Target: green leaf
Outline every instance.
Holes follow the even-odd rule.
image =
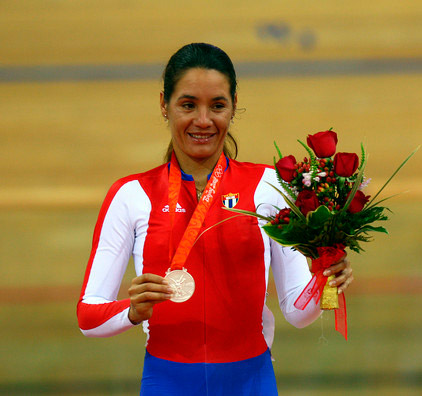
[[[357,235],[358,234],[363,232],[366,233],[370,231],[377,232],[381,232],[387,234],[388,234],[388,232],[384,227],[380,226],[376,227],[368,225],[366,225],[357,231]]]
[[[360,170],[362,167],[366,162],[366,155],[364,147],[362,143],[361,144],[361,161],[358,169]]]
[[[364,209],[364,210],[373,209],[371,208],[375,207],[381,203],[396,196],[407,193],[409,191],[402,191],[404,192],[397,193],[383,199],[371,204],[370,206],[368,203]],[[371,202],[373,201],[372,199]]]
[[[298,139],[297,141],[303,146],[308,153],[309,155],[311,164],[315,165],[316,163],[316,157],[312,150],[304,143],[300,140]]]
[[[276,187],[270,183],[267,182],[267,185],[268,184],[276,190],[281,195],[282,195],[288,205],[291,209],[296,215],[296,216],[304,222],[306,222],[306,218],[305,217],[300,210],[294,203],[295,202],[291,201],[289,197]]]
[[[323,205],[320,205],[315,211],[309,212],[308,211],[307,217],[306,215],[308,225],[313,228],[316,229],[322,228],[324,225],[333,215],[327,207]]]
[[[355,181],[353,187],[347,200],[344,206],[341,210],[341,211],[346,212],[351,203],[362,181],[365,167],[366,163],[363,163],[361,169],[360,169]]]
[[[371,204],[378,196],[389,183],[399,171],[410,159],[419,149],[420,147],[419,145],[400,165],[395,171],[392,175],[387,181],[381,188],[373,198],[368,202],[367,206],[370,206]]]
[[[262,227],[269,237],[284,246],[295,246],[300,244],[300,242],[294,241],[293,242],[288,228],[288,225],[283,226],[285,227],[278,228],[278,226],[268,223]]]
[[[279,159],[282,159],[283,157],[279,148],[276,142],[274,140],[274,144],[279,155]]]
[[[301,246],[297,246],[293,247],[293,249],[298,251],[299,252],[303,255],[307,257],[316,258],[318,258],[318,253],[316,247],[312,246],[307,246],[299,245]]]
[[[224,207],[224,206],[221,208],[229,211],[246,215],[253,217],[260,218],[258,219],[264,220],[268,222],[272,220],[270,217],[266,217],[255,212],[253,212],[245,210],[230,208]]]

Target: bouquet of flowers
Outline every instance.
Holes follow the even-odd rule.
[[[395,175],[416,151],[409,155],[372,199],[362,191],[370,181],[364,178],[366,154],[362,144],[360,159],[356,153],[336,152],[337,142],[337,134],[332,129],[307,136],[307,145],[298,139],[309,155],[299,162],[293,155],[283,156],[277,146],[279,159],[273,158],[280,187],[272,186],[282,195],[288,206],[282,209],[276,208],[277,213],[267,217],[254,212],[230,209],[235,212],[251,215],[267,221],[263,228],[268,235],[283,246],[290,246],[312,260],[312,269],[313,277],[295,303],[296,308],[304,309],[312,298],[319,301],[322,309],[336,309],[336,328],[347,340],[347,324],[344,294],[338,295],[336,287],[329,286],[329,281],[335,276],[325,277],[323,271],[344,256],[346,247],[358,253],[362,251],[361,242],[371,241],[370,232],[388,232],[383,226],[373,226],[374,222],[387,220],[388,208],[379,205],[390,197],[377,201],[377,197]]]

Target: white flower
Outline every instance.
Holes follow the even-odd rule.
[[[311,173],[303,173],[303,178],[302,182],[306,187],[310,187],[311,185]]]
[[[303,179],[306,180],[311,180],[311,175],[313,174],[309,173],[303,173],[302,176],[303,174]]]
[[[371,180],[371,178],[368,178],[368,180],[365,176],[362,182],[359,187],[359,190],[362,190],[367,187]]]

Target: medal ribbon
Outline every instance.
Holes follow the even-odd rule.
[[[181,171],[173,150],[171,160],[169,178],[169,209],[171,233],[170,240],[169,258],[171,263],[170,270],[180,270],[182,269],[193,246],[208,211],[212,203],[221,180],[224,173],[224,163],[226,160],[223,152],[217,163],[202,195],[185,231],[173,257],[172,258],[173,246],[172,236],[175,218],[176,208],[180,192],[181,184]]]
[[[318,247],[317,249],[319,257],[315,259],[312,259],[312,265],[311,272],[314,274],[312,278],[295,302],[294,306],[299,309],[304,310],[313,297],[316,303],[318,303],[320,299],[328,278],[323,275],[323,271],[339,260],[345,255],[344,246],[339,244],[334,247]],[[339,302],[339,308],[335,310],[335,329],[343,335],[347,341],[347,320],[346,305],[344,293],[342,293],[338,296]]]

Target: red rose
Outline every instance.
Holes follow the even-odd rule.
[[[297,207],[301,210],[302,213],[306,216],[308,212],[316,210],[316,208],[320,206],[320,204],[316,195],[315,191],[305,190],[303,190],[299,192],[299,193],[295,203]]]
[[[361,211],[365,205],[369,200],[370,196],[366,196],[362,191],[358,190],[355,195],[350,204],[347,210],[351,213],[356,213]]]
[[[311,272],[315,273],[329,267],[335,263],[341,260],[345,255],[345,246],[341,244],[336,245],[331,247],[317,247],[318,258],[312,260],[312,265]]]
[[[289,155],[289,156],[281,158],[276,164],[276,167],[281,177],[284,181],[289,182],[293,180],[296,169],[295,167],[296,161],[295,157],[293,155]]]
[[[337,136],[336,132],[332,131],[322,131],[324,132],[319,132],[313,135],[308,135],[307,139],[307,143],[309,147],[313,150],[317,157],[321,158],[325,158],[330,157],[335,154],[337,141]]]
[[[334,160],[334,171],[337,175],[341,176],[346,177],[352,176],[357,169],[359,165],[359,157],[354,153],[348,153],[340,152],[335,155]]]

